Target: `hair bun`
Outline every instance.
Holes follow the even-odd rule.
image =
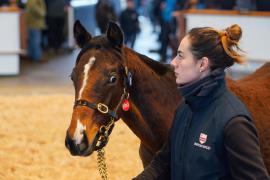
[[[229,38],[234,41],[238,42],[242,36],[242,31],[241,27],[237,24],[235,24],[231,26],[227,28],[226,28],[225,32],[226,31],[228,38]]]

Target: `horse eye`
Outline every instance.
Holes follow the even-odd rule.
[[[115,83],[117,79],[115,75],[112,75],[110,78],[109,82],[111,83]]]

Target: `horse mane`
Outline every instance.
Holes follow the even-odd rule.
[[[167,73],[168,71],[172,71],[172,69],[170,65],[168,64],[163,64],[148,57],[137,52],[135,52],[142,61],[144,63],[156,73],[159,75],[163,75]]]
[[[171,67],[169,64],[164,64],[154,60],[148,57],[133,50],[129,48],[125,48],[130,52],[133,54],[135,54],[141,61],[142,62],[152,70],[158,75],[162,76],[168,73],[168,72],[172,72],[172,68]]]

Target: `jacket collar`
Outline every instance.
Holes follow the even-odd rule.
[[[191,84],[180,86],[178,88],[180,92],[184,98],[186,105],[187,103],[190,107],[192,111],[193,110],[204,107],[205,106],[212,102],[224,92],[226,88],[225,83],[225,73],[223,69],[215,69],[206,77],[195,82]]]

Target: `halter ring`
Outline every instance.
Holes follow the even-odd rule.
[[[108,106],[106,106],[106,105],[102,103],[98,103],[97,106],[98,111],[104,114],[108,113],[109,109],[108,110]]]

